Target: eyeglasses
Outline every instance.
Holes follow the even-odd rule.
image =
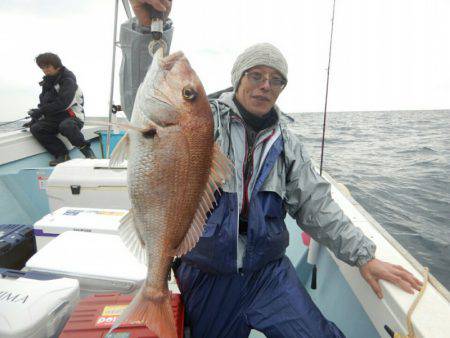
[[[286,84],[286,80],[282,78],[277,76],[275,77],[266,76],[259,72],[253,71],[251,72],[244,72],[245,76],[246,75],[250,82],[253,86],[257,86],[263,83],[267,80],[269,81],[270,87],[274,90],[280,91],[284,88]]]

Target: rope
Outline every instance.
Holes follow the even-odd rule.
[[[408,333],[406,336],[396,333],[394,334],[394,338],[416,338],[416,335],[415,335],[411,317],[423,295],[427,286],[429,282],[429,270],[426,266],[423,271],[424,281],[423,285],[416,298],[413,302],[408,311],[406,321],[407,321]]]

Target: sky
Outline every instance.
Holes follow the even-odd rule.
[[[328,111],[381,110],[450,109],[450,0],[336,0],[336,8],[328,104]],[[289,65],[289,84],[279,98],[279,106],[286,112],[319,112],[324,110],[325,90],[332,8],[333,0],[231,0],[223,1],[199,0],[173,0],[172,19],[175,27],[172,51],[183,50],[209,93],[230,86],[230,70],[237,55],[253,43],[270,42],[277,46],[286,57]],[[39,53],[50,51],[58,54],[66,66],[75,73],[85,96],[86,116],[107,116],[111,78],[114,13],[114,0],[9,0],[0,2],[0,65],[0,121],[9,121],[25,116],[27,111],[38,104],[39,84],[43,74],[33,61]],[[114,103],[119,103],[118,70],[116,66]],[[127,18],[119,1],[119,24]],[[120,62],[121,51],[117,49],[117,66]]]

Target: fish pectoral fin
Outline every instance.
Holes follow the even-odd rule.
[[[129,136],[127,132],[120,140],[115,147],[113,153],[111,154],[111,158],[109,164],[110,167],[116,167],[118,166],[126,160],[128,156],[129,146]]]
[[[140,262],[145,265],[147,265],[147,257],[145,245],[142,235],[139,231],[138,227],[135,226],[133,219],[133,209],[130,209],[128,213],[120,220],[120,225],[118,229],[119,235],[126,246],[138,260]]]
[[[196,245],[200,238],[206,225],[207,213],[214,208],[215,203],[216,205],[215,190],[220,193],[220,189],[233,172],[233,163],[224,155],[219,146],[215,143],[213,152],[214,150],[208,181],[200,199],[200,202],[190,227],[180,244],[175,250],[173,256],[177,256],[179,257],[187,253]]]
[[[142,135],[146,138],[152,138],[156,135],[157,135],[160,130],[164,128],[173,126],[178,125],[178,121],[161,121],[158,123],[148,120],[147,123],[151,122],[150,123],[146,128],[141,129],[141,131]]]
[[[157,133],[157,128],[152,126],[152,127],[147,128],[144,130],[142,130],[142,134],[144,137],[145,138],[153,138]]]

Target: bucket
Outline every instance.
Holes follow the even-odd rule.
[[[126,131],[120,131],[117,133],[113,133],[115,132],[111,131],[110,136],[110,156],[116,145],[124,135]],[[106,145],[107,139],[107,131],[101,130],[97,131],[96,134],[98,134],[100,138],[101,148],[102,158],[106,158],[106,154],[107,144]]]

